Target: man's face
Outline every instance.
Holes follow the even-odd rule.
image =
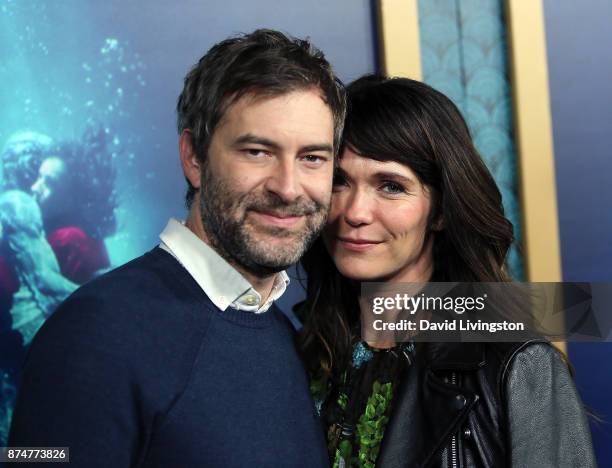
[[[201,176],[200,212],[205,232],[212,245],[228,260],[241,266],[251,273],[259,275],[277,272],[298,261],[323,227],[328,213],[331,195],[333,168],[333,119],[331,111],[317,90],[300,90],[274,97],[255,97],[248,94],[229,107],[213,134]]]

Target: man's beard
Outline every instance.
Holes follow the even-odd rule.
[[[219,177],[214,177],[206,163],[202,171],[200,194],[200,216],[209,241],[216,251],[230,263],[240,267],[257,276],[265,276],[279,272],[298,261],[318,236],[324,225],[328,214],[329,206],[313,200],[305,200],[301,198],[292,203],[285,202],[275,194],[262,191],[258,192],[236,192],[232,190],[230,182]],[[305,221],[302,226],[296,230],[277,226],[250,223],[247,219],[250,210],[261,212],[271,212],[284,216],[305,216]],[[287,239],[287,243],[269,242],[265,241],[267,236]]]

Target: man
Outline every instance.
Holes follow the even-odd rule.
[[[172,219],[162,234],[160,247],[81,288],[66,301],[46,323],[34,341],[24,371],[9,441],[10,446],[70,446],[70,464],[81,467],[301,466],[315,467],[328,464],[322,432],[314,415],[305,373],[294,347],[292,323],[271,303],[284,292],[288,279],[283,269],[298,260],[324,224],[330,201],[334,155],[337,150],[345,111],[344,94],[322,54],[304,41],[291,39],[275,31],[261,30],[222,42],[214,46],[188,74],[178,103],[179,155],[188,184],[187,201],[190,213],[184,225]]]
[[[20,131],[11,135],[8,140],[0,155],[0,193],[12,190],[19,190],[28,193],[32,184],[36,180],[38,168],[43,160],[53,148],[53,140],[47,135],[31,131]],[[6,320],[3,320],[3,315],[7,314],[13,305],[13,297],[20,287],[20,282],[14,267],[6,257],[6,252],[0,247],[0,322],[6,325]],[[0,428],[0,443],[5,443],[7,439],[3,439]]]

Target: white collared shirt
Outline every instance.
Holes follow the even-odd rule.
[[[160,236],[160,247],[172,255],[185,268],[215,305],[223,311],[230,307],[235,309],[257,313],[262,313],[268,310],[274,301],[282,296],[290,281],[286,272],[282,271],[275,276],[274,282],[270,295],[262,305],[262,297],[243,276],[211,247],[200,239],[188,228],[182,223],[172,217]]]

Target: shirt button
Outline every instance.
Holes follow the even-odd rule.
[[[257,300],[255,296],[251,295],[247,295],[245,298],[245,301],[247,305],[251,306],[257,304]]]

